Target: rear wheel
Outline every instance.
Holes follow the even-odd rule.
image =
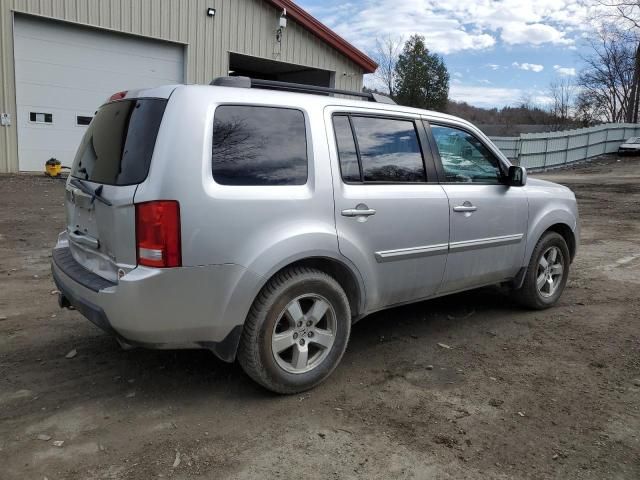
[[[297,393],[314,387],[328,377],[338,364],[346,348],[350,332],[351,321],[348,300],[342,288],[335,279],[323,272],[308,268],[291,268],[278,274],[266,284],[254,303],[245,324],[238,354],[240,364],[249,376],[264,387],[278,393]]]
[[[544,309],[552,306],[557,302],[563,291],[568,278],[570,262],[570,255],[566,242],[562,236],[555,232],[546,232],[538,242],[534,250],[528,267],[523,285],[516,293],[519,301],[525,306],[536,309]]]

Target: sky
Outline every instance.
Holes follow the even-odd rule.
[[[297,0],[298,4],[354,45],[370,55],[374,51],[376,38],[406,38],[415,33],[424,35],[428,49],[443,56],[450,74],[450,98],[483,107],[499,107],[518,104],[525,96],[539,104],[549,102],[548,87],[552,80],[567,78],[574,79],[581,66],[580,53],[586,53],[585,39],[588,35],[589,0],[303,0]],[[365,85],[376,86],[376,80],[371,76],[365,76]]]

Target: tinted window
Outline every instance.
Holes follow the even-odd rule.
[[[304,185],[307,180],[307,152],[305,122],[303,113],[299,110],[269,107],[247,106],[220,106],[216,110],[214,119],[212,161],[213,175],[216,182],[225,185]]]
[[[382,118],[351,116],[354,128],[365,182],[424,182],[426,179],[423,161],[414,124],[410,121]]]
[[[474,136],[462,130],[450,127],[431,125],[431,129],[435,138],[446,177],[447,182],[462,182],[501,183],[501,175],[498,159]]]
[[[88,116],[77,116],[77,125],[81,126],[85,126],[89,125],[92,119],[92,117]]]
[[[84,135],[75,158],[71,174],[72,176],[95,182],[114,185],[127,185],[141,183],[147,176],[158,132],[167,101],[163,99],[143,99],[139,100],[126,100],[107,104],[100,108]]]
[[[341,171],[343,180],[347,182],[360,182],[361,178],[360,169],[354,140],[348,116],[335,116],[333,120]]]

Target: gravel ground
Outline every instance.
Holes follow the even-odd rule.
[[[49,268],[50,250],[63,226],[63,182],[38,176],[0,176],[0,368],[0,479],[225,478],[348,478],[485,479],[490,478],[639,479],[640,470],[640,158],[610,158],[573,169],[538,175],[570,186],[579,198],[583,241],[566,290],[557,307],[543,312],[525,311],[514,305],[505,289],[490,288],[377,313],[355,325],[343,363],[326,383],[302,396],[274,396],[253,384],[237,366],[223,363],[206,351],[125,351],[76,312],[58,310]]]

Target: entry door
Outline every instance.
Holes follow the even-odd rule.
[[[358,114],[328,113],[327,118],[328,130],[336,135],[330,135],[333,161],[335,208],[335,214],[340,252],[358,268],[366,283],[367,309],[372,310],[381,307],[431,296],[437,291],[441,283],[447,258],[449,223],[447,198],[441,185],[426,182],[435,178],[428,178],[422,153],[422,146],[426,144],[426,132],[411,118],[374,116]]]
[[[183,82],[183,46],[129,35],[115,33],[67,23],[22,15],[15,15],[14,35],[17,116],[16,121],[19,145],[19,170],[24,171],[42,171],[46,160],[54,156],[65,166],[70,166],[81,139],[97,108],[117,91],[179,83]]]
[[[528,220],[528,202],[524,188],[506,186],[502,181],[498,158],[472,133],[453,126],[431,124],[431,131],[438,151],[440,174],[444,177],[442,185],[449,199],[450,231],[449,253],[441,293],[451,292],[497,282],[514,277],[522,265],[526,243],[526,235]]]

